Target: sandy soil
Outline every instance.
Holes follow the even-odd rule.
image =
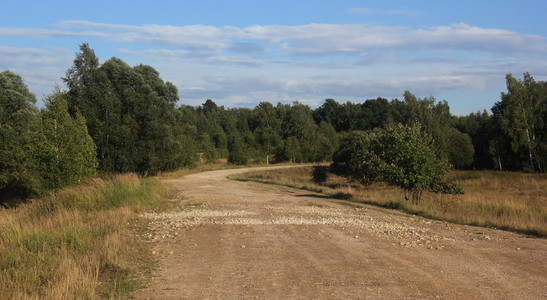
[[[248,170],[240,169],[200,173],[166,181],[180,190],[179,208],[164,213],[148,213],[150,232],[143,236],[154,245],[153,253],[159,261],[160,269],[149,281],[146,288],[133,296],[139,299],[409,299],[547,299],[547,240],[527,238],[518,234],[483,228],[450,224],[371,207],[355,208],[317,194],[274,186],[228,180],[226,176]]]

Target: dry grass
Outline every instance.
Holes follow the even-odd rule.
[[[152,179],[141,180],[134,174],[116,176],[110,179],[94,179],[83,185],[68,188],[11,209],[0,208],[0,299],[68,299],[113,298],[137,288],[132,276],[138,268],[143,268],[152,261],[146,251],[142,251],[145,246],[135,235],[135,229],[127,224],[139,224],[138,214],[153,205],[157,205],[165,193],[158,180]]]
[[[547,174],[531,174],[512,172],[480,171],[455,171],[449,174],[448,179],[463,186],[465,191],[465,195],[447,195],[431,193],[425,193],[421,202],[416,205],[404,200],[404,192],[397,188],[381,183],[375,183],[368,187],[364,187],[356,183],[352,183],[341,177],[330,174],[328,180],[321,184],[314,183],[311,179],[311,167],[284,169],[246,173],[235,178],[241,180],[249,180],[273,184],[277,184],[324,193],[336,198],[401,210],[410,213],[427,217],[456,223],[499,228],[542,237],[547,237]]]

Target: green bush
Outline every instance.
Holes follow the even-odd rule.
[[[315,165],[317,166],[313,166],[312,175],[313,181],[317,183],[321,183],[326,182],[326,181],[328,178],[328,166],[320,165]]]

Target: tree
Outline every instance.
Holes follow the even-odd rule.
[[[280,147],[278,147],[277,152],[275,157],[276,161],[280,162],[289,161],[290,163],[301,162],[302,158],[300,148],[300,144],[297,138],[293,136],[290,136],[284,141]]]
[[[247,147],[243,140],[240,136],[233,136],[230,141],[229,146],[229,151],[228,162],[237,165],[244,165],[248,164],[249,158],[249,152]]]
[[[382,131],[377,130],[375,131],[352,131],[342,140],[339,148],[333,155],[333,162],[330,168],[333,173],[338,174],[359,182],[364,185],[370,184],[374,181],[381,180],[381,158],[373,147]]]
[[[329,98],[325,100],[325,102],[313,112],[313,116],[317,124],[320,124],[321,121],[324,121],[333,125],[337,132],[342,131],[341,126],[342,116],[341,118],[342,109],[339,103],[334,100]]]
[[[94,175],[97,167],[96,152],[96,147],[88,133],[85,119],[77,112],[74,118],[69,115],[67,102],[65,96],[59,89],[45,99],[46,108],[40,112],[41,118],[37,134],[36,143],[37,170],[40,175],[43,187],[47,189],[56,189],[61,187],[78,183],[83,179],[87,178]]]
[[[391,184],[401,187],[405,190],[405,198],[409,199],[409,193],[411,194],[412,200],[416,204],[421,198],[423,190],[438,192],[448,192],[450,187],[445,182],[445,174],[449,172],[450,168],[448,161],[437,154],[433,140],[427,133],[423,132],[419,124],[412,126],[399,125],[388,127],[373,146],[374,150],[381,158],[380,164],[381,176],[384,180]]]
[[[198,143],[200,146],[200,152],[202,152],[204,157],[207,162],[216,162],[219,157],[218,153],[212,140],[210,136],[206,133],[202,133],[198,138]]]
[[[447,148],[447,153],[448,161],[457,169],[466,167],[470,166],[473,162],[474,149],[470,136],[464,133],[461,133],[458,129],[454,128],[449,128],[447,135],[447,139],[448,143]]]
[[[326,161],[331,160],[334,152],[338,147],[338,137],[334,128],[331,124],[322,120],[319,126],[318,135],[319,140],[318,146],[317,155],[315,160],[320,161]]]
[[[384,181],[404,189],[406,199],[412,198],[413,203],[418,203],[424,190],[439,192],[459,193],[463,191],[457,186],[449,186],[445,181],[444,176],[450,169],[447,161],[437,155],[432,139],[427,133],[423,132],[420,125],[408,126],[399,124],[394,126],[389,126],[384,130],[379,130],[366,132],[358,131],[351,132],[342,142],[340,147],[334,156],[331,168],[334,172],[358,181],[365,185],[375,181]]]
[[[490,141],[494,135],[492,127],[493,122],[492,121],[493,119],[485,110],[481,112],[471,113],[466,116],[455,117],[455,128],[464,133],[470,136],[473,146],[474,151],[472,167],[482,169],[490,169],[494,167],[492,163],[492,157],[489,150],[489,145]]]
[[[502,93],[501,97],[501,101],[496,103],[492,109],[497,124],[510,143],[512,152],[523,161],[522,165],[525,170],[544,172],[546,160],[545,148],[546,124],[545,116],[547,109],[547,84],[544,82],[536,82],[529,73],[525,73],[523,81],[515,78],[509,73],[506,77],[507,93]]]
[[[319,129],[313,118],[311,110],[309,106],[302,104],[298,102],[294,102],[292,107],[287,110],[286,118],[282,123],[284,135],[287,138],[294,136],[298,140],[300,151],[302,161],[310,162],[318,159],[319,142],[318,129]]]
[[[86,119],[89,132],[97,146],[100,170],[104,172],[137,172],[143,175],[152,174],[180,167],[182,163],[181,156],[177,154],[182,152],[183,140],[175,127],[178,126],[175,105],[178,100],[178,91],[174,85],[161,79],[155,69],[146,65],[131,67],[118,58],[111,58],[100,66],[94,53],[86,43],[80,46],[81,53],[77,54],[72,68],[67,71],[65,82],[69,88],[68,97],[73,117],[75,111],[80,111]],[[212,104],[210,110],[214,109]]]
[[[377,99],[370,99],[365,101],[361,106],[363,111],[363,120],[361,123],[362,128],[359,130],[370,130],[376,128],[383,128],[386,126],[388,119],[388,114],[390,109],[388,99],[378,97]]]
[[[272,104],[265,102],[261,102],[254,110],[256,114],[256,128],[254,131],[254,135],[263,152],[266,154],[266,164],[269,164],[271,154],[275,153],[276,149],[281,142],[280,132],[281,130],[281,122],[277,117],[275,109]]]
[[[20,76],[7,70],[0,73],[0,190],[2,195],[12,194],[18,194],[25,196],[36,193],[39,189],[39,182],[33,171],[33,167],[35,162],[33,159],[34,145],[32,141],[37,119],[37,111],[34,105],[36,101],[35,95],[30,92]]]
[[[447,159],[447,148],[448,146],[447,133],[452,125],[452,118],[449,107],[446,101],[437,102],[434,97],[418,98],[409,91],[404,91],[404,102],[397,100],[392,101],[389,118],[392,126],[400,123],[409,126],[413,126],[417,124],[421,125],[423,131],[424,131],[433,138],[435,149],[438,155]]]

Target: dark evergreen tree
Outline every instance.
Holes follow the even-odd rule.
[[[494,167],[492,157],[490,153],[489,146],[490,140],[493,135],[492,122],[492,118],[485,110],[481,112],[471,113],[466,116],[457,117],[455,120],[455,126],[460,132],[470,135],[472,142],[474,151],[473,162],[470,167],[481,169],[491,169]]]

